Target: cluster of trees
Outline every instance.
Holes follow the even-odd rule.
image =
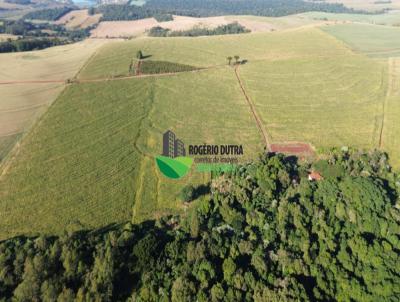
[[[95,12],[102,14],[101,20],[104,21],[132,20],[136,20],[140,19],[149,18],[157,15],[164,14],[165,12],[132,5],[125,5],[112,4],[108,5],[104,5],[96,8]]]
[[[227,59],[228,65],[232,65],[231,64],[234,58],[234,64],[237,64],[242,63],[247,61],[245,60],[239,61],[240,57],[239,55],[235,55],[232,57],[233,56],[229,56],[225,59]]]
[[[190,37],[205,36],[218,35],[235,34],[248,33],[251,31],[241,25],[237,22],[233,22],[225,25],[221,25],[215,28],[210,29],[210,28],[200,26],[196,26],[191,29],[187,30],[181,30],[173,31],[157,26],[150,29],[148,35],[155,37],[170,37],[185,36]]]
[[[211,194],[197,201],[185,217],[170,216],[136,225],[129,223],[88,232],[66,233],[60,236],[19,237],[0,242],[0,296],[6,301],[231,301],[400,301],[400,277],[399,273],[400,253],[400,178],[390,170],[385,154],[378,152],[367,153],[336,150],[312,168],[309,164],[299,164],[292,158],[270,154],[264,155],[257,161],[239,167],[234,171],[214,177],[210,185]],[[318,166],[324,169],[324,179],[318,182],[307,180],[308,171]],[[325,172],[332,165],[343,172],[336,174]]]
[[[129,74],[154,74],[169,73],[180,72],[191,71],[199,68],[193,66],[182,64],[165,61],[142,60],[139,64],[134,64],[132,61],[129,67]],[[141,70],[136,70],[139,68]],[[143,59],[143,55],[141,58]]]
[[[92,27],[81,29],[68,30],[64,26],[46,23],[34,23],[22,20],[2,20],[0,24],[0,33],[5,33],[19,36],[17,39],[0,42],[0,53],[5,52],[12,52],[36,50],[58,45],[71,43],[82,40],[90,35],[90,31]]]
[[[33,3],[29,0],[5,0],[5,2],[10,3],[22,5],[28,5]]]
[[[157,13],[159,14],[155,14],[153,17],[159,22],[173,21],[173,16],[172,14],[164,13]]]
[[[74,8],[68,7],[58,7],[60,8],[55,8],[39,10],[34,11],[26,14],[23,18],[23,19],[36,20],[41,20],[54,21],[58,19],[66,14],[72,10]]]
[[[54,46],[65,44],[65,41],[61,40],[57,38],[25,38],[23,39],[11,40],[3,42],[0,42],[0,53],[11,52],[20,52],[25,51],[38,50]]]
[[[144,6],[124,5],[104,5],[97,10],[103,14],[102,20],[110,21],[119,20],[134,20],[162,15],[170,15],[172,18],[172,14],[197,17],[205,17],[223,15],[248,15],[271,16],[275,17],[311,11],[318,11],[336,13],[369,13],[362,11],[356,10],[346,7],[342,4],[330,3],[319,1],[318,2],[297,0],[254,0],[250,1],[244,0],[193,0],[189,1],[185,0],[148,0]]]

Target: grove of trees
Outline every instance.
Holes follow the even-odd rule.
[[[234,0],[236,1],[227,0],[148,0],[143,6],[125,5],[103,5],[97,10],[103,14],[102,19],[107,21],[118,20],[133,20],[151,17],[164,16],[169,16],[168,21],[173,15],[180,15],[198,17],[204,17],[224,15],[247,15],[270,16],[275,17],[311,11],[319,11],[337,13],[363,13],[367,14],[372,12],[360,11],[345,7],[343,4],[333,3],[328,3],[324,1],[281,0]],[[163,17],[161,20],[165,21]]]
[[[400,176],[391,171],[386,154],[378,151],[364,152],[349,150],[334,150],[315,163],[299,163],[295,158],[272,154],[263,155],[256,161],[239,167],[233,171],[214,176],[209,186],[211,193],[195,201],[189,211],[183,216],[167,216],[155,221],[148,221],[138,224],[114,225],[101,229],[68,233],[58,236],[17,237],[0,242],[0,296],[3,301],[226,301],[400,301]],[[324,178],[319,181],[308,181],[308,172],[316,169]]]
[[[172,31],[168,29],[165,29],[159,26],[151,28],[148,34],[149,36],[160,37],[169,37],[184,36],[193,37],[202,36],[221,35],[232,34],[249,33],[250,31],[243,26],[237,22],[234,22],[224,25],[217,26],[216,28],[209,28],[201,26],[196,26],[191,29],[185,30],[178,30]]]

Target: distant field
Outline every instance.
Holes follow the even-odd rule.
[[[159,26],[173,30],[187,30],[192,28],[195,26],[203,26],[212,28],[233,22],[237,22],[254,32],[267,32],[286,29],[315,24],[321,24],[321,20],[312,20],[311,18],[296,15],[277,18],[267,17],[245,16],[225,16],[201,18],[197,18],[182,16],[174,16],[174,21],[158,22],[153,18],[131,21],[110,21],[100,22],[99,26],[94,30],[92,32],[92,37],[125,37],[140,36],[153,27]]]
[[[7,34],[0,34],[0,42],[7,41],[9,39],[14,40],[18,38],[18,36]]]
[[[298,15],[307,18],[318,20],[345,21],[346,21],[375,24],[378,25],[387,25],[400,26],[400,11],[389,11],[388,13],[380,14],[340,14],[320,12],[313,12],[305,13]]]
[[[400,0],[390,0],[390,3],[378,3],[381,1],[373,0],[327,0],[327,2],[336,3],[342,3],[348,7],[354,8],[355,9],[371,11],[378,11],[387,8],[396,9],[400,9]]]
[[[154,60],[175,62],[199,67],[203,67],[227,64],[227,56],[239,55],[242,59],[253,60],[279,60],[287,58],[312,57],[319,56],[344,55],[350,53],[346,48],[338,48],[332,49],[330,43],[335,40],[317,29],[301,29],[282,32],[235,35],[189,38],[176,37],[172,38],[145,38],[113,43],[104,46],[96,56],[79,75],[80,78],[94,78],[124,75],[128,74],[130,61],[136,58],[136,50],[142,50],[145,55],[151,55],[150,59]]]
[[[28,80],[60,80],[62,81],[74,76],[86,61],[98,47],[102,45],[105,41],[97,40],[88,40],[77,44],[55,47],[44,50],[19,53],[10,53],[0,54],[0,82],[17,82]],[[44,83],[40,84],[30,83],[24,83],[8,85],[0,84],[0,91],[1,98],[0,103],[0,140],[7,138],[7,143],[3,144],[0,141],[0,153],[4,156],[12,146],[10,137],[19,137],[46,109],[62,90],[66,85],[62,82],[60,83]]]
[[[74,10],[64,15],[54,23],[58,24],[62,24],[69,28],[69,29],[74,28],[85,28],[94,25],[98,23],[101,17],[101,14],[90,15],[89,16],[87,8],[82,10]]]
[[[400,56],[400,28],[394,27],[381,26],[361,24],[343,24],[339,25],[335,25],[322,27],[322,29],[348,45],[355,51],[360,53],[364,53],[371,57],[384,58],[395,56]]]

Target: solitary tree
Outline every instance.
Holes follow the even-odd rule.
[[[143,58],[143,54],[141,50],[138,50],[136,54],[137,59],[141,60]]]
[[[230,56],[227,57],[228,65],[231,65],[232,57]]]
[[[235,62],[237,65],[240,57],[237,55],[234,56]]]
[[[94,7],[90,7],[88,10],[88,14],[90,15],[94,15],[95,13],[96,12]]]
[[[181,190],[180,195],[180,197],[183,202],[188,202],[192,201],[195,197],[195,190],[193,186],[191,185],[187,185]]]

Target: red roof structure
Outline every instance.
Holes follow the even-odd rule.
[[[311,181],[315,181],[313,180],[318,181],[323,179],[323,178],[320,173],[319,173],[315,171],[311,171],[311,173],[309,173],[308,178]]]

